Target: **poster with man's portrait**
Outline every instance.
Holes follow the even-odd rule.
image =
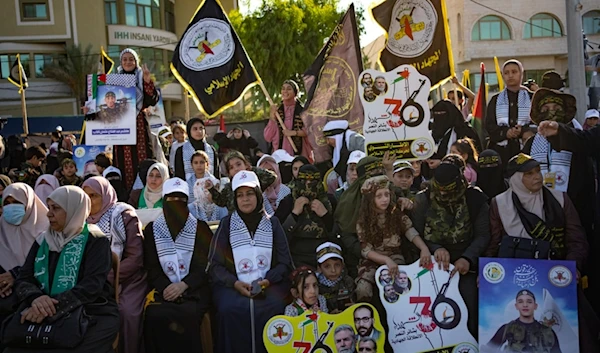
[[[533,352],[546,352],[561,353],[579,352],[576,266],[574,261],[559,261],[524,259],[479,258],[479,341],[481,353],[514,352],[522,352],[524,347]]]
[[[163,126],[167,125],[162,94],[160,88],[157,88],[158,95],[159,99],[156,105],[147,107],[144,112],[150,128],[153,133],[158,133],[159,129]]]
[[[263,334],[264,343],[269,353],[290,352],[330,352],[335,353],[384,352],[385,332],[381,323],[379,313],[371,304],[362,303],[351,306],[339,314],[326,314],[322,312],[316,313],[308,310],[298,317],[291,317],[280,315],[271,318],[264,327]]]
[[[135,145],[136,141],[137,90],[135,86],[135,75],[111,74],[109,75],[88,75],[88,100],[85,105],[89,110],[86,123],[85,140],[87,145]]]
[[[73,159],[76,165],[77,169],[76,174],[81,177],[84,177],[90,174],[96,176],[102,175],[98,171],[95,164],[95,159],[97,155],[103,152],[112,152],[112,146],[97,146],[79,145],[74,148],[73,154]]]
[[[376,280],[382,304],[386,311],[389,330],[388,335],[388,340],[394,352],[398,353],[411,352],[427,352],[478,353],[476,340],[467,329],[468,312],[464,301],[458,289],[460,278],[459,274],[450,277],[453,264],[448,272],[439,268],[438,264],[434,262],[426,268],[420,266],[418,261],[410,265],[399,265],[395,274],[385,265],[378,268],[376,272]]]

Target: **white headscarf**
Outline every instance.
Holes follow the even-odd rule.
[[[541,219],[545,221],[543,193],[542,189],[534,193],[530,192],[523,183],[522,179],[525,173],[517,172],[509,179],[509,189],[503,193],[496,196],[496,200],[503,227],[507,235],[515,237],[532,238],[525,229],[516,208],[513,203],[512,196],[513,191],[516,194],[525,210],[536,215]],[[548,189],[556,199],[563,208],[564,206],[564,197],[563,193],[552,189]]]
[[[336,130],[340,130],[341,132],[335,135],[328,136],[327,138],[332,138],[336,140],[336,145],[333,149],[333,166],[335,167],[339,162],[341,157],[340,155],[343,144],[344,135],[346,138],[346,144],[349,144],[350,137],[356,133],[353,131],[349,130],[349,125],[348,121],[344,120],[333,120],[335,121],[330,121],[323,127],[323,132]]]
[[[143,107],[144,88],[143,87],[143,71],[140,65],[139,55],[133,49],[127,48],[120,53],[120,60],[122,60],[123,55],[127,53],[131,54],[134,58],[136,63],[136,68],[131,72],[126,72],[120,64],[117,69],[117,74],[134,74],[136,77],[136,103],[137,113],[139,113]]]
[[[42,174],[37,180],[34,187],[35,193],[43,203],[47,206],[46,200],[51,193],[60,186],[58,179],[54,175],[48,174]],[[46,183],[42,184],[42,182],[43,181]]]
[[[50,251],[57,252],[61,252],[64,246],[81,233],[91,210],[91,200],[81,188],[76,186],[62,186],[51,193],[48,198],[54,202],[66,212],[65,226],[62,231],[55,231],[49,227],[37,240],[40,245],[44,239],[48,243]]]
[[[2,194],[4,200],[10,196],[25,206],[25,214],[20,224],[16,226],[6,222],[4,218],[0,218],[0,265],[6,272],[17,266],[23,265],[31,247],[37,237],[49,227],[49,222],[47,216],[48,209],[35,194],[33,189],[29,185],[22,183],[14,183],[6,187]]]
[[[148,169],[147,178],[148,178],[150,174],[154,169],[158,170],[161,175],[163,181],[159,188],[153,190],[146,181],[146,186],[144,189],[144,197],[146,204],[149,209],[153,208],[155,203],[159,201],[162,197],[162,193],[164,182],[169,179],[169,173],[166,165],[162,163],[155,163]]]

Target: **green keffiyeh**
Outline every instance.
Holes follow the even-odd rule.
[[[69,243],[66,244],[60,253],[58,263],[54,275],[51,288],[49,282],[49,246],[45,239],[41,244],[36,255],[34,266],[34,276],[40,282],[42,291],[48,295],[53,296],[62,293],[71,289],[76,285],[79,271],[85,247],[89,237],[88,227],[86,223],[81,234],[72,239]]]

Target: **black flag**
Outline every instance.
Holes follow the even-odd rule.
[[[28,80],[21,62],[20,58],[20,54],[17,54],[16,59],[11,68],[8,80],[10,82],[18,87],[19,87],[19,93],[21,93],[24,89],[28,88]]]
[[[99,61],[98,73],[101,74],[110,74],[114,66],[114,62],[108,55],[105,51],[103,47],[101,47],[101,51]]]
[[[171,65],[171,69],[178,81],[191,93],[192,97],[198,108],[210,118],[219,114],[227,108],[235,104],[245,91],[257,83],[259,79],[254,67],[230,22],[217,0],[205,0],[199,7],[181,38],[174,52]]]

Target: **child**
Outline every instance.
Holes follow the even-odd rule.
[[[457,154],[462,157],[466,164],[466,167],[464,171],[464,175],[467,180],[471,185],[475,185],[477,181],[477,168],[478,152],[474,146],[473,141],[469,138],[463,138],[465,139],[460,139],[453,143],[451,147],[450,152],[454,154]]]
[[[83,182],[82,178],[76,175],[77,169],[75,162],[71,159],[67,158],[61,162],[62,171],[62,175],[58,178],[60,186],[72,185],[73,186],[80,186]]]
[[[307,266],[303,266],[296,269],[291,275],[291,293],[294,299],[292,303],[286,306],[284,315],[292,317],[300,316],[306,311],[311,310],[315,312],[321,311],[327,313],[328,311],[326,300],[322,295],[319,295],[319,286],[315,271]]]
[[[399,271],[397,265],[406,264],[401,252],[402,234],[420,250],[420,265],[425,267],[431,262],[431,255],[428,248],[413,227],[410,219],[397,207],[394,199],[391,195],[390,183],[386,176],[377,176],[366,180],[361,189],[363,195],[356,227],[359,240],[361,244],[361,251],[362,259],[359,265],[359,272],[356,282],[357,286],[356,290],[358,302],[369,302],[373,296],[373,288],[375,281],[375,272],[380,265],[386,265],[392,278],[395,278]]]
[[[196,150],[192,155],[191,160],[192,167],[195,173],[186,175],[186,180],[189,186],[190,191],[194,190],[195,185],[197,180],[203,179],[206,180],[211,180],[212,184],[218,188],[219,186],[219,182],[208,170],[209,162],[209,158],[206,152],[200,150]],[[195,203],[195,198],[194,193],[190,193],[188,200],[188,204]]]
[[[178,123],[173,126],[172,131],[173,140],[170,151],[169,156],[169,163],[172,170],[176,167],[174,163],[176,150],[184,144],[186,140],[186,127],[183,125]]]
[[[105,152],[101,152],[96,156],[94,161],[97,169],[100,174],[109,181],[117,193],[118,201],[122,202],[126,202],[128,198],[124,185],[122,181],[122,175],[120,170],[112,165],[113,161],[111,153]]]
[[[413,200],[416,193],[411,190],[414,181],[414,177],[415,171],[410,162],[398,160],[393,165],[393,171],[391,177],[388,172],[388,179],[392,181],[394,186],[393,190],[397,197],[402,197],[407,198]]]
[[[344,261],[342,255],[342,250],[340,246],[331,242],[325,242],[316,249],[318,266],[318,271],[317,276],[319,283],[319,291],[325,298],[327,303],[327,307],[330,313],[337,313],[341,312],[354,303],[354,292],[355,286],[354,281],[351,277],[347,275],[344,269]]]
[[[225,167],[230,180],[240,171],[244,170],[253,171],[257,176],[261,184],[261,189],[263,192],[274,182],[277,177],[273,172],[252,166],[240,152],[236,151],[231,151],[224,158]],[[226,184],[220,192],[209,179],[206,183],[206,188],[211,194],[214,203],[218,206],[227,208],[231,212],[235,209],[233,204],[234,196],[231,185],[231,183]]]
[[[41,166],[44,161],[46,156],[45,151],[41,147],[37,146],[33,146],[28,148],[25,152],[25,157],[26,161],[21,166],[19,171],[10,171],[8,175],[17,181],[25,183],[34,188],[38,177],[41,175]]]

